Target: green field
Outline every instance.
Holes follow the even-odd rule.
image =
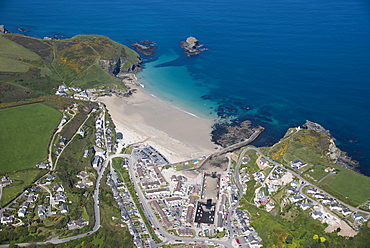
[[[359,205],[370,199],[370,178],[366,176],[362,175],[350,170],[343,168],[337,175],[328,177],[321,182],[319,186],[326,190],[330,193],[332,193],[340,199],[346,202],[355,206]]]
[[[0,173],[32,168],[39,162],[47,157],[48,147],[49,142],[52,132],[57,126],[61,118],[61,113],[54,109],[40,103],[34,104],[2,109],[0,111],[0,158]]]

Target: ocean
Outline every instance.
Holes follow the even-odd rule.
[[[158,47],[154,55],[145,59],[145,68],[138,75],[140,82],[155,96],[193,114],[208,118],[226,117],[230,119],[250,119],[255,123],[263,126],[267,129],[254,144],[259,146],[270,145],[279,140],[288,128],[302,125],[307,119],[319,123],[329,130],[336,139],[339,147],[361,163],[359,170],[370,177],[370,113],[370,3],[365,0],[283,0],[279,1],[265,0],[256,1],[246,0],[216,0],[194,1],[136,0],[86,1],[8,0],[0,2],[0,23],[12,32],[19,32],[17,28],[28,29],[27,35],[39,37],[50,36],[71,37],[78,34],[99,34],[108,36],[117,41],[126,45],[142,40],[153,40]],[[209,49],[196,56],[187,57],[179,46],[181,41],[192,35]]]

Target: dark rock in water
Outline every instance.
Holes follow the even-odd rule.
[[[364,153],[360,151],[355,150],[354,153],[355,153],[361,156],[364,156]]]
[[[230,145],[241,142],[249,138],[252,133],[254,132],[255,128],[251,126],[251,121],[247,120],[241,122],[235,121],[230,124],[228,123],[217,123],[213,126],[213,130],[211,134],[212,136],[212,142],[221,146],[224,147],[230,146]]]
[[[148,40],[144,40],[138,43],[133,43],[132,46],[139,52],[147,56],[151,56],[151,55],[156,52],[154,51],[157,47],[154,43],[154,42]]]
[[[4,25],[0,25],[0,34],[10,33],[10,31],[4,28],[6,27]]]
[[[241,106],[240,108],[244,110],[251,110],[254,108],[247,106]]]
[[[23,32],[29,32],[29,30],[21,28],[17,28],[18,31]]]
[[[211,96],[209,95],[204,95],[200,97],[203,98],[201,99],[207,100],[211,99]]]
[[[139,42],[142,44],[152,44],[153,42],[148,40],[144,40]]]
[[[180,47],[181,47],[185,50],[184,51],[188,56],[188,57],[199,54],[202,50],[203,51],[208,49],[202,47],[205,45],[199,43],[199,41],[194,37],[189,37],[184,41],[182,41]]]

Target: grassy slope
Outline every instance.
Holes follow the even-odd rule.
[[[0,109],[0,158],[0,172],[6,172],[30,168],[34,167],[36,163],[47,157],[47,149],[51,133],[57,126],[61,118],[61,113],[50,107],[40,104],[32,104],[22,106],[4,109]]]
[[[31,93],[21,95],[24,98],[48,94],[54,94],[57,86],[64,83],[68,86],[74,86],[84,88],[97,88],[116,85],[120,88],[124,88],[124,84],[101,68],[99,61],[102,59],[107,60],[112,59],[123,58],[126,62],[121,68],[124,70],[139,62],[138,54],[129,48],[112,40],[107,37],[98,35],[80,35],[70,39],[49,41],[17,34],[8,34],[4,35],[0,35],[0,81],[7,82],[20,85],[29,89]],[[0,101],[4,101],[4,96],[9,90],[7,86],[0,88]],[[14,98],[6,99],[7,102],[19,99],[15,96]],[[19,91],[12,91],[15,94]]]

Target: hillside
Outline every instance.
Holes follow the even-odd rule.
[[[46,95],[54,94],[58,86],[63,84],[70,87],[79,87],[83,89],[90,88],[102,88],[117,87],[123,89],[124,85],[118,77],[119,73],[138,70],[140,62],[139,56],[135,51],[104,36],[96,35],[82,35],[76,36],[70,39],[58,40],[47,40],[16,34],[0,34],[0,102],[9,102]]]
[[[271,158],[286,166],[290,167],[290,162],[298,159],[308,164],[300,169],[301,175],[310,182],[319,186],[335,196],[339,199],[351,205],[357,206],[367,201],[370,197],[369,191],[367,190],[370,186],[370,177],[365,176],[343,166],[341,162],[337,157],[333,157],[333,151],[339,150],[334,144],[333,137],[316,130],[291,128],[281,140],[270,148],[268,154]],[[324,170],[332,169],[332,173]]]

